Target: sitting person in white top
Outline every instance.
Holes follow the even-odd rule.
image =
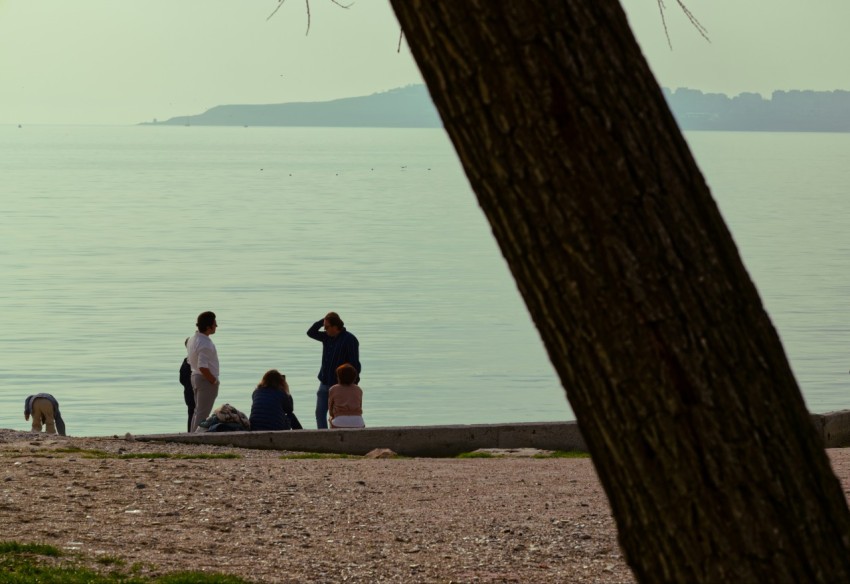
[[[355,383],[359,374],[352,364],[345,363],[336,369],[338,383],[330,388],[329,395],[328,408],[331,428],[364,428],[365,424],[362,414],[362,389]]]

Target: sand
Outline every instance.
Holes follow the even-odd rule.
[[[138,563],[144,573],[157,574],[187,569],[225,572],[256,582],[635,582],[618,547],[615,525],[590,459],[535,459],[515,453],[496,459],[287,459],[278,451],[139,442],[124,438],[80,438],[0,430],[0,454],[3,458],[0,510],[5,540],[51,544],[89,559],[93,568],[108,570],[97,558],[122,558],[128,567]],[[235,459],[119,458],[113,456],[132,453],[237,454]],[[850,476],[850,455],[842,449],[829,451],[841,480]],[[100,450],[114,457],[96,458],[67,449]]]

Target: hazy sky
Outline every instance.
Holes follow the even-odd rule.
[[[198,113],[219,104],[325,100],[367,94],[423,81],[405,45],[396,53],[399,29],[387,0],[358,0],[346,11],[326,0],[310,0],[312,23],[308,37],[304,0],[288,0],[273,19],[265,20],[278,4],[275,0],[0,0],[0,123],[128,124]],[[673,51],[668,48],[655,0],[622,0],[633,27],[660,83],[673,88],[683,86],[732,94],[753,90],[767,96],[773,89],[850,89],[850,70],[845,63],[849,41],[850,0],[686,0],[708,31],[712,42],[706,42],[682,15],[674,0],[665,0]]]
[[[668,47],[656,0],[620,0],[629,15],[631,25],[660,84],[673,88],[685,87],[734,95],[746,91],[758,92],[767,98],[773,90],[804,89],[823,90],[850,89],[850,70],[845,57],[850,47],[850,0],[685,0],[686,5],[708,31],[710,42],[706,42],[691,25],[674,0],[665,0],[668,28],[673,49]]]
[[[220,104],[324,100],[372,93],[423,81],[406,47],[398,54],[399,27],[387,0],[357,0],[350,9],[343,9],[326,0],[310,0],[311,30],[306,37],[307,17],[304,0],[287,0],[272,19],[266,20],[277,5],[277,0],[0,0],[0,123],[132,123],[198,113]]]

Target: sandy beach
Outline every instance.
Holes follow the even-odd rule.
[[[294,459],[281,452],[208,446],[147,443],[125,438],[75,438],[0,429],[0,452],[4,458],[0,507],[5,540],[51,544],[89,559],[96,569],[98,557],[118,557],[152,575],[192,568],[229,573],[253,582],[634,582],[619,548],[608,505],[589,459],[532,458],[516,454],[494,459]],[[830,450],[834,468],[845,485],[850,474],[849,450]],[[236,454],[230,459],[179,458],[175,455]],[[135,458],[118,457],[141,454],[152,455]]]

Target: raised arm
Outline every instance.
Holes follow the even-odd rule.
[[[324,323],[324,319],[320,319],[313,324],[308,330],[306,334],[311,338],[318,341],[324,341],[328,336],[326,332],[321,332],[320,330]]]

